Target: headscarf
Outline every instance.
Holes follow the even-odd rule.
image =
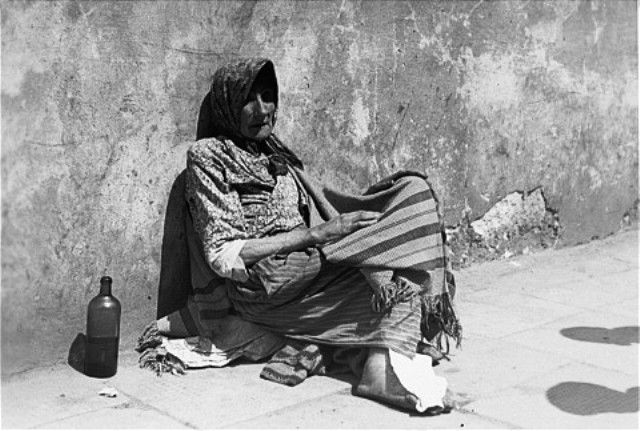
[[[247,139],[240,134],[240,114],[255,80],[260,73],[265,73],[272,83],[274,89],[276,110],[278,105],[278,84],[273,63],[265,58],[253,58],[251,59],[242,59],[222,66],[215,72],[210,91],[204,99],[201,109],[197,132],[197,140],[212,137],[225,137],[239,144],[244,143]],[[262,142],[263,150],[270,160],[270,167],[275,174],[282,174],[286,169],[286,164],[302,169],[303,165],[299,158],[289,149],[285,146],[275,134],[271,133],[269,137]],[[274,112],[273,124],[275,125],[276,117]]]

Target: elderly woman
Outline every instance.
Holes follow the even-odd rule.
[[[451,304],[453,277],[448,270],[443,228],[434,194],[423,175],[402,172],[372,186],[362,195],[350,195],[322,186],[307,176],[299,159],[273,134],[278,108],[278,85],[272,61],[252,58],[227,65],[216,72],[200,118],[197,141],[187,153],[186,196],[190,217],[187,224],[195,300],[173,318],[173,329],[163,329],[160,324],[153,325],[153,335],[198,335],[215,340],[241,332],[222,323],[231,316],[277,338],[275,356],[272,351],[243,355],[250,358],[272,357],[261,376],[286,384],[298,384],[306,375],[326,373],[332,363],[348,363],[359,379],[354,393],[416,411],[442,412],[446,382],[432,373],[431,360],[443,358],[438,348],[443,334],[460,340],[460,329]],[[141,339],[141,351],[154,347],[148,330]]]

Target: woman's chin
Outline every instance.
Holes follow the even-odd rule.
[[[269,127],[263,127],[255,131],[249,130],[249,133],[245,133],[245,137],[255,141],[261,141],[266,140],[271,134],[271,130],[273,130]]]

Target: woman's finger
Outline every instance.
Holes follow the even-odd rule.
[[[359,221],[355,223],[360,227],[365,227],[370,226],[377,223],[377,220],[375,219],[371,220],[359,220]]]
[[[353,214],[357,215],[356,216],[356,220],[377,220],[383,214],[379,212],[369,211],[359,211]]]

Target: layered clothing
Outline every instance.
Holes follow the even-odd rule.
[[[285,344],[312,343],[325,348],[357,349],[382,346],[410,359],[426,344],[442,345],[438,342],[451,337],[460,342],[460,327],[452,303],[455,287],[448,260],[443,224],[436,197],[425,176],[408,172],[399,173],[375,184],[362,194],[344,193],[318,183],[306,174],[299,159],[274,134],[262,142],[248,142],[239,133],[239,111],[258,73],[274,73],[272,63],[259,59],[241,62],[220,69],[213,80],[209,113],[213,126],[199,126],[200,139],[188,151],[185,197],[190,211],[186,224],[194,292],[186,307],[156,322],[156,334],[181,337],[200,336],[234,348],[236,353],[254,359],[269,356]],[[359,210],[377,211],[383,214],[378,222],[330,243],[266,257],[248,266],[238,257],[244,241],[316,226],[338,215]],[[406,291],[407,296],[381,311],[374,306],[381,293],[395,289]],[[244,340],[229,340],[230,325],[243,326]]]

